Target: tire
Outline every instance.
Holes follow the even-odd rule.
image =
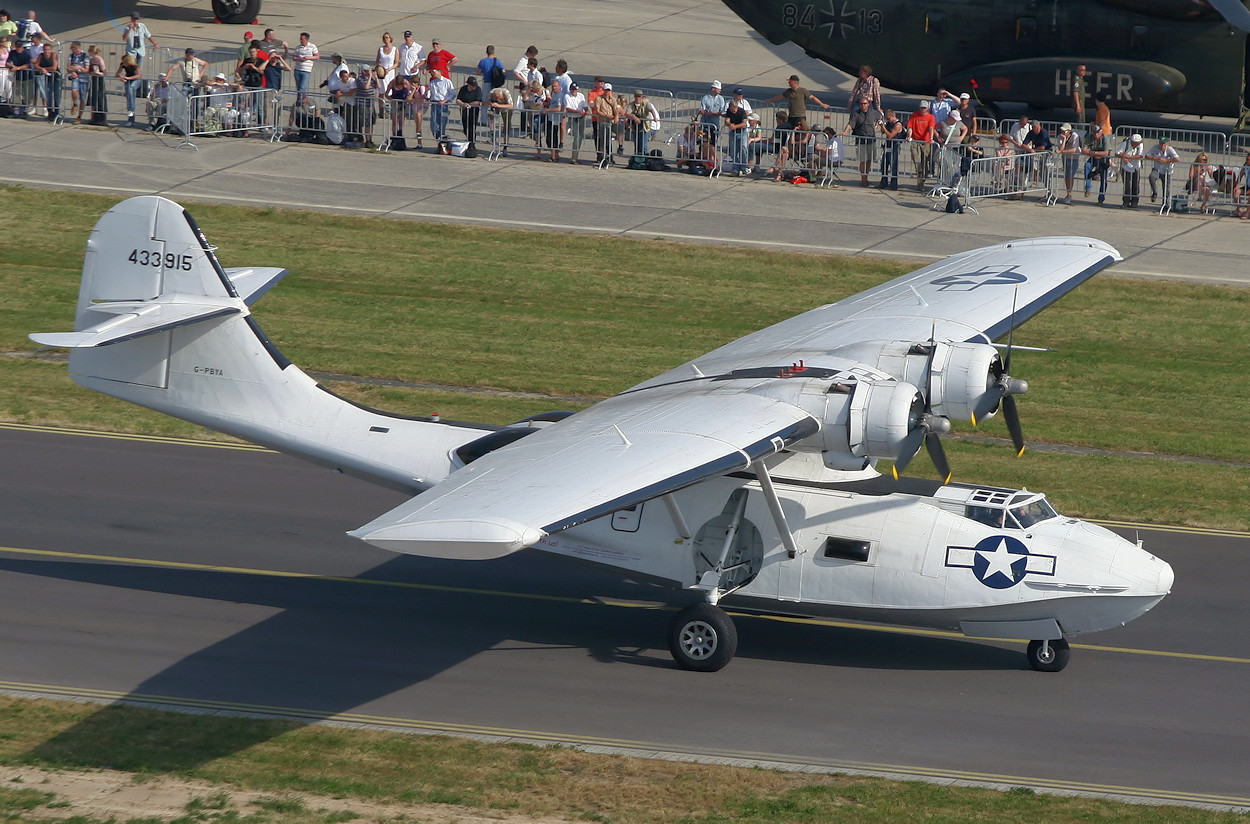
[[[1042,672],[1059,672],[1065,668],[1070,658],[1070,650],[1068,642],[1064,639],[1050,640],[1043,655],[1043,641],[1036,640],[1029,643],[1026,654],[1030,665],[1034,670]]]
[[[250,24],[257,20],[261,5],[261,0],[212,0],[212,6],[215,18],[224,24]]]
[[[670,651],[675,661],[684,669],[702,672],[713,672],[722,669],[735,656],[737,644],[736,628],[727,614],[721,609],[706,603],[698,603],[679,612],[670,625],[668,641]]]

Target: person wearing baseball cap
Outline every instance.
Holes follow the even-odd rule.
[[[718,79],[711,82],[709,93],[702,96],[700,104],[699,117],[700,127],[706,138],[712,145],[716,144],[719,133],[720,122],[727,109],[727,102],[721,93],[722,85]]]
[[[929,102],[923,99],[916,110],[910,115],[906,125],[907,133],[910,137],[911,153],[914,166],[918,191],[926,191],[926,182],[931,170],[933,158],[933,146],[936,135],[936,121],[930,110]]]
[[[424,62],[424,49],[419,43],[415,42],[412,31],[408,30],[403,33],[403,41],[398,45],[399,55],[398,73],[413,83],[417,84],[417,75]]]
[[[832,108],[802,86],[798,74],[789,76],[787,88],[778,94],[766,100],[764,104],[769,104],[783,100],[787,101],[789,121],[793,122],[798,118],[806,118],[808,100],[820,106],[827,111]]]
[[[140,19],[140,13],[136,10],[131,13],[130,22],[124,31],[123,40],[126,54],[134,58],[137,66],[141,67],[146,53],[146,43],[150,43],[154,49],[159,49],[158,44],[154,41],[148,28]]]
[[[1060,126],[1058,141],[1055,150],[1059,155],[1063,163],[1066,196],[1063,202],[1066,206],[1071,204],[1071,196],[1075,178],[1083,159],[1081,149],[1079,136],[1074,132],[1070,123],[1065,123]]]

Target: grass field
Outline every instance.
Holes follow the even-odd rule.
[[[139,783],[164,775],[210,780],[215,788],[179,821],[311,822],[352,820],[350,814],[320,815],[318,799],[345,799],[361,803],[458,805],[469,810],[484,810],[490,820],[519,823],[528,817],[621,824],[724,824],[944,822],[1149,824],[1246,821],[1245,816],[1174,807],[1145,807],[1085,798],[1053,797],[1022,789],[1006,792],[864,778],[704,765],[587,754],[569,748],[487,744],[471,740],[351,730],[286,722],[175,714],[122,706],[104,708],[49,701],[35,702],[0,696],[0,764],[76,770],[117,769],[133,773]],[[57,795],[44,785],[0,788],[0,821],[19,822],[56,811]],[[272,792],[274,801],[248,818],[231,809],[230,795],[245,790]]]
[[[574,235],[504,230],[199,204],[192,209],[226,266],[286,266],[293,273],[255,307],[255,315],[272,339],[303,368],[363,377],[591,398],[609,395],[735,338],[822,303],[836,300],[915,267],[912,263]],[[1053,455],[1034,450],[1017,460],[1010,449],[947,441],[957,479],[1046,490],[1062,512],[1079,516],[1250,530],[1250,438],[1245,437],[1244,409],[1249,399],[1238,365],[1250,362],[1250,290],[1098,277],[1019,330],[1017,343],[1054,348],[1050,353],[1017,353],[1013,370],[1033,385],[1020,404],[1028,440],[1094,448],[1100,455]],[[0,225],[0,280],[6,294],[0,353],[32,352],[28,332],[70,329],[86,238],[96,219],[118,198],[8,187]],[[0,419],[198,437],[197,428],[71,387],[62,364],[0,357]],[[333,388],[367,404],[402,412],[503,424],[550,408],[577,408],[577,403],[341,383]],[[1130,450],[1206,462],[1117,457]],[[1005,426],[996,418],[982,427],[985,434],[1005,436]],[[910,471],[932,472],[922,451]],[[39,245],[15,242],[40,236]],[[57,231],[43,227],[54,215]]]

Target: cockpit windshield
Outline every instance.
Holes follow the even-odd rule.
[[[1041,496],[1031,497],[1031,500],[1011,506],[1010,513],[1021,528],[1027,528],[1038,522],[1058,517],[1057,513],[1045,498]],[[1024,496],[1017,496],[1018,499]]]
[[[1041,521],[1059,516],[1044,496],[1029,493],[1016,495],[1013,500],[1019,502],[1007,506],[971,505],[967,507],[966,514],[968,518],[998,529],[1025,529]]]

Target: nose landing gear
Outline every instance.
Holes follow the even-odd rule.
[[[1028,645],[1026,655],[1030,665],[1034,670],[1044,672],[1058,672],[1065,668],[1069,660],[1070,654],[1069,643],[1061,638],[1056,640],[1033,640]]]

